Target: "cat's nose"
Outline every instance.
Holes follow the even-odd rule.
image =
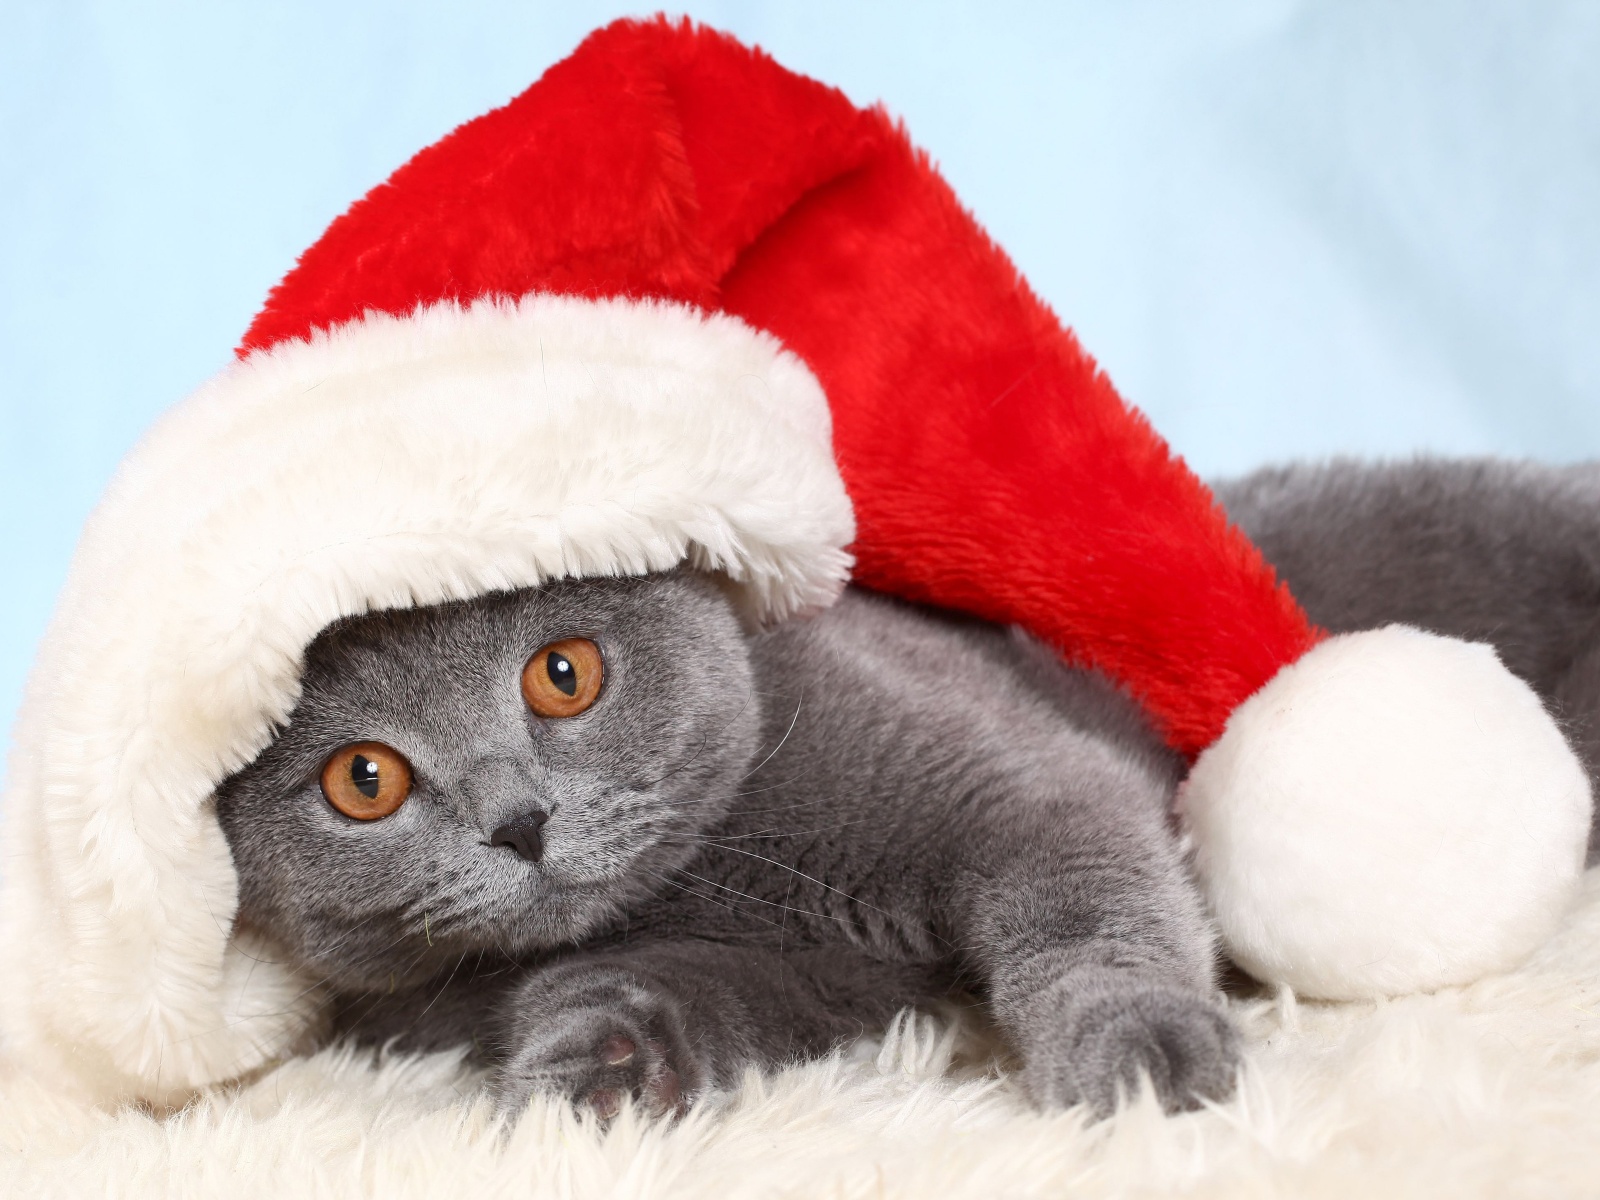
[[[500,825],[491,834],[491,845],[498,847],[502,846],[511,848],[523,859],[530,862],[538,862],[543,854],[543,842],[540,830],[550,817],[546,813],[537,809]]]

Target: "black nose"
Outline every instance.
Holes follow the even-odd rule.
[[[543,846],[540,830],[549,818],[548,814],[536,810],[507,822],[495,829],[491,837],[491,845],[510,847],[522,858],[530,862],[538,862],[542,856]]]

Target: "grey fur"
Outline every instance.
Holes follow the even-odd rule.
[[[1011,632],[853,592],[821,617],[747,639],[714,582],[686,573],[635,580],[594,580],[338,624],[308,650],[303,698],[279,740],[219,791],[219,814],[241,873],[241,920],[264,929],[333,984],[346,1033],[418,1047],[469,1044],[494,1066],[495,1093],[511,1109],[540,1089],[611,1109],[628,1093],[665,1110],[732,1080],[744,1066],[809,1056],[885,1021],[900,1006],[954,993],[978,996],[1022,1058],[1024,1084],[1047,1107],[1081,1101],[1104,1113],[1142,1071],[1171,1108],[1230,1089],[1238,1044],[1213,1000],[1211,939],[1165,819],[1180,768],[1118,692]],[[1321,624],[1340,631],[1399,621],[1493,643],[1563,719],[1594,773],[1600,760],[1600,470],[1424,461],[1383,466],[1342,463],[1265,472],[1218,487],[1219,495]],[[397,815],[365,827],[341,818],[322,800],[315,776],[333,748],[366,738],[391,742],[416,765],[418,790]],[[560,723],[531,717],[516,687],[522,663],[543,642],[577,633],[597,638],[607,656],[607,687],[591,712]],[[537,865],[485,843],[498,822],[534,807],[552,812]]]
[[[308,651],[302,700],[274,745],[218,791],[219,814],[242,880],[240,920],[269,933],[337,990],[340,1027],[361,1038],[419,1047],[469,1043],[493,1064],[497,1097],[513,1109],[535,1090],[560,1093],[610,1112],[626,1093],[664,1110],[732,1080],[746,1067],[814,1055],[885,1022],[899,1007],[959,992],[979,996],[1022,1059],[1024,1083],[1045,1106],[1085,1101],[1103,1113],[1145,1073],[1170,1108],[1230,1090],[1238,1043],[1213,997],[1213,942],[1166,819],[1180,767],[1118,692],[1010,632],[851,591],[828,614],[750,639],[740,631],[724,593],[707,578],[684,573],[643,579],[572,581],[466,603],[347,621],[326,631]],[[321,764],[336,747],[364,739],[387,741],[412,760],[418,786],[394,816],[363,826],[330,809],[316,783]],[[606,686],[592,710],[562,722],[532,717],[517,691],[521,666],[542,643],[573,634],[595,637],[607,658]],[[520,808],[551,812],[539,863],[487,844],[490,831]]]
[[[1345,460],[1265,470],[1214,488],[1232,518],[1251,536],[1316,622],[1337,633],[1401,621],[1447,635],[1494,644],[1508,667],[1531,685],[1558,719],[1600,788],[1600,463],[1552,467],[1523,462],[1423,459],[1374,465]],[[1589,844],[1589,863],[1600,861],[1599,808]]]

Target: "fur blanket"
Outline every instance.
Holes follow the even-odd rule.
[[[1600,871],[1592,871],[1582,903],[1556,940],[1520,971],[1466,988],[1372,1005],[1310,1005],[1284,996],[1231,1001],[1251,1045],[1241,1088],[1228,1104],[1170,1119],[1140,1098],[1109,1122],[1087,1126],[1077,1112],[1044,1116],[1029,1111],[971,1022],[956,1014],[906,1016],[883,1040],[860,1044],[826,1061],[749,1079],[736,1094],[673,1125],[652,1125],[625,1114],[605,1133],[558,1105],[536,1104],[514,1128],[502,1129],[472,1091],[472,1077],[447,1057],[374,1059],[339,1048],[285,1064],[246,1086],[206,1095],[175,1116],[83,1109],[15,1075],[0,1079],[0,1191],[7,1195],[495,1197],[753,1197],[1314,1196],[1576,1197],[1600,1195]]]

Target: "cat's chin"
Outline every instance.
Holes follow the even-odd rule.
[[[517,917],[515,937],[521,953],[565,947],[596,933],[620,918],[627,898],[618,894],[614,884],[609,881],[607,886],[576,884],[546,886],[534,910]]]
[[[661,880],[680,864],[675,860],[687,856],[656,845],[637,855],[617,869],[595,872],[557,868],[542,870],[536,891],[515,914],[499,921],[488,933],[489,947],[519,955],[567,947],[617,925],[630,908],[662,892]]]

